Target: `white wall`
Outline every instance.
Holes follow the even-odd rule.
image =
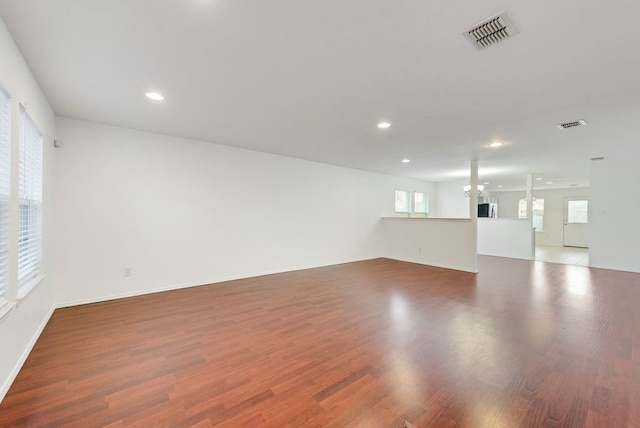
[[[57,151],[56,246],[57,304],[69,305],[211,282],[373,258],[382,256],[381,216],[394,215],[394,189],[421,190],[434,199],[434,187],[431,183],[388,176],[206,143],[65,118],[57,118],[57,136],[65,146]],[[132,277],[123,277],[124,267],[132,268]]]
[[[476,232],[475,220],[466,219],[441,219],[433,218],[425,219],[403,218],[383,218],[384,250],[384,256],[393,259],[477,273]]]
[[[530,225],[528,220],[492,218],[478,218],[478,254],[503,257],[531,260],[534,258],[534,232]]]
[[[533,194],[534,198],[540,198],[544,199],[545,205],[543,232],[536,232],[536,245],[549,246],[563,246],[564,211],[565,198],[583,197],[590,199],[590,188],[568,188],[562,189],[540,190],[534,189]],[[526,198],[526,191],[516,191],[512,192],[493,192],[491,196],[498,199],[498,214],[499,218],[518,218],[518,200]]]
[[[463,187],[469,184],[469,179],[442,182],[435,183],[436,203],[435,212],[429,217],[446,218],[469,218],[470,214],[470,199],[464,196]]]
[[[526,191],[495,191],[492,193],[492,197],[498,200],[498,218],[518,219],[518,203],[520,199],[526,199]],[[546,207],[546,199],[545,201],[545,209]]]
[[[589,258],[590,266],[611,269],[635,272],[640,272],[640,223],[638,215],[640,211],[640,198],[637,194],[637,190],[640,185],[640,169],[636,166],[615,166],[617,167],[595,168],[591,169],[590,186],[591,200],[589,209],[590,221],[589,227],[590,245],[590,251]]]
[[[44,183],[43,206],[43,255],[42,270],[46,275],[45,279],[23,299],[18,304],[0,323],[0,400],[3,398],[52,312],[54,279],[52,250],[53,204],[53,154],[54,118],[53,112],[21,55],[3,22],[0,19],[0,82],[11,94],[13,101],[13,122],[12,126],[13,142],[13,151],[17,149],[19,102],[26,106],[27,111],[37,124],[44,135]]]

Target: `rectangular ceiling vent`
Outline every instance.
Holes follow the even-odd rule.
[[[470,28],[463,33],[472,44],[480,51],[485,48],[498,43],[519,33],[513,22],[505,10],[497,15],[486,20]]]
[[[575,121],[557,124],[557,127],[561,129],[567,129],[581,126],[585,126],[587,125],[586,121],[582,120],[579,120]]]

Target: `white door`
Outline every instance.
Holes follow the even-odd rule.
[[[579,247],[588,248],[588,200],[585,198],[567,198],[565,201],[564,226],[564,246],[575,247]]]

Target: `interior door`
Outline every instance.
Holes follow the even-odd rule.
[[[565,200],[564,221],[564,246],[588,248],[588,200],[585,198],[568,198]]]

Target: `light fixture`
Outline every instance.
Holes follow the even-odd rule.
[[[164,96],[162,94],[155,92],[148,92],[145,94],[147,98],[148,98],[155,101],[160,101],[164,100]]]
[[[504,142],[496,141],[494,142],[492,142],[489,146],[493,148],[495,148],[500,147],[504,145]]]
[[[497,188],[502,188],[505,186],[501,185],[498,185]]]
[[[542,179],[541,177],[538,177],[534,180],[539,181],[543,180]]]
[[[464,196],[466,197],[470,197],[471,193],[471,186],[469,185],[465,185],[464,187],[463,185]],[[484,189],[484,185],[479,185],[477,186],[478,196],[479,196]]]
[[[491,184],[489,183],[491,182],[485,182],[482,184],[487,185]]]
[[[405,158],[400,161],[403,163],[410,163],[411,161],[410,159],[406,158]]]
[[[380,129],[386,129],[391,127],[391,124],[388,122],[381,122],[376,126]]]
[[[548,185],[554,184],[552,183],[554,182],[549,181],[545,183]]]

